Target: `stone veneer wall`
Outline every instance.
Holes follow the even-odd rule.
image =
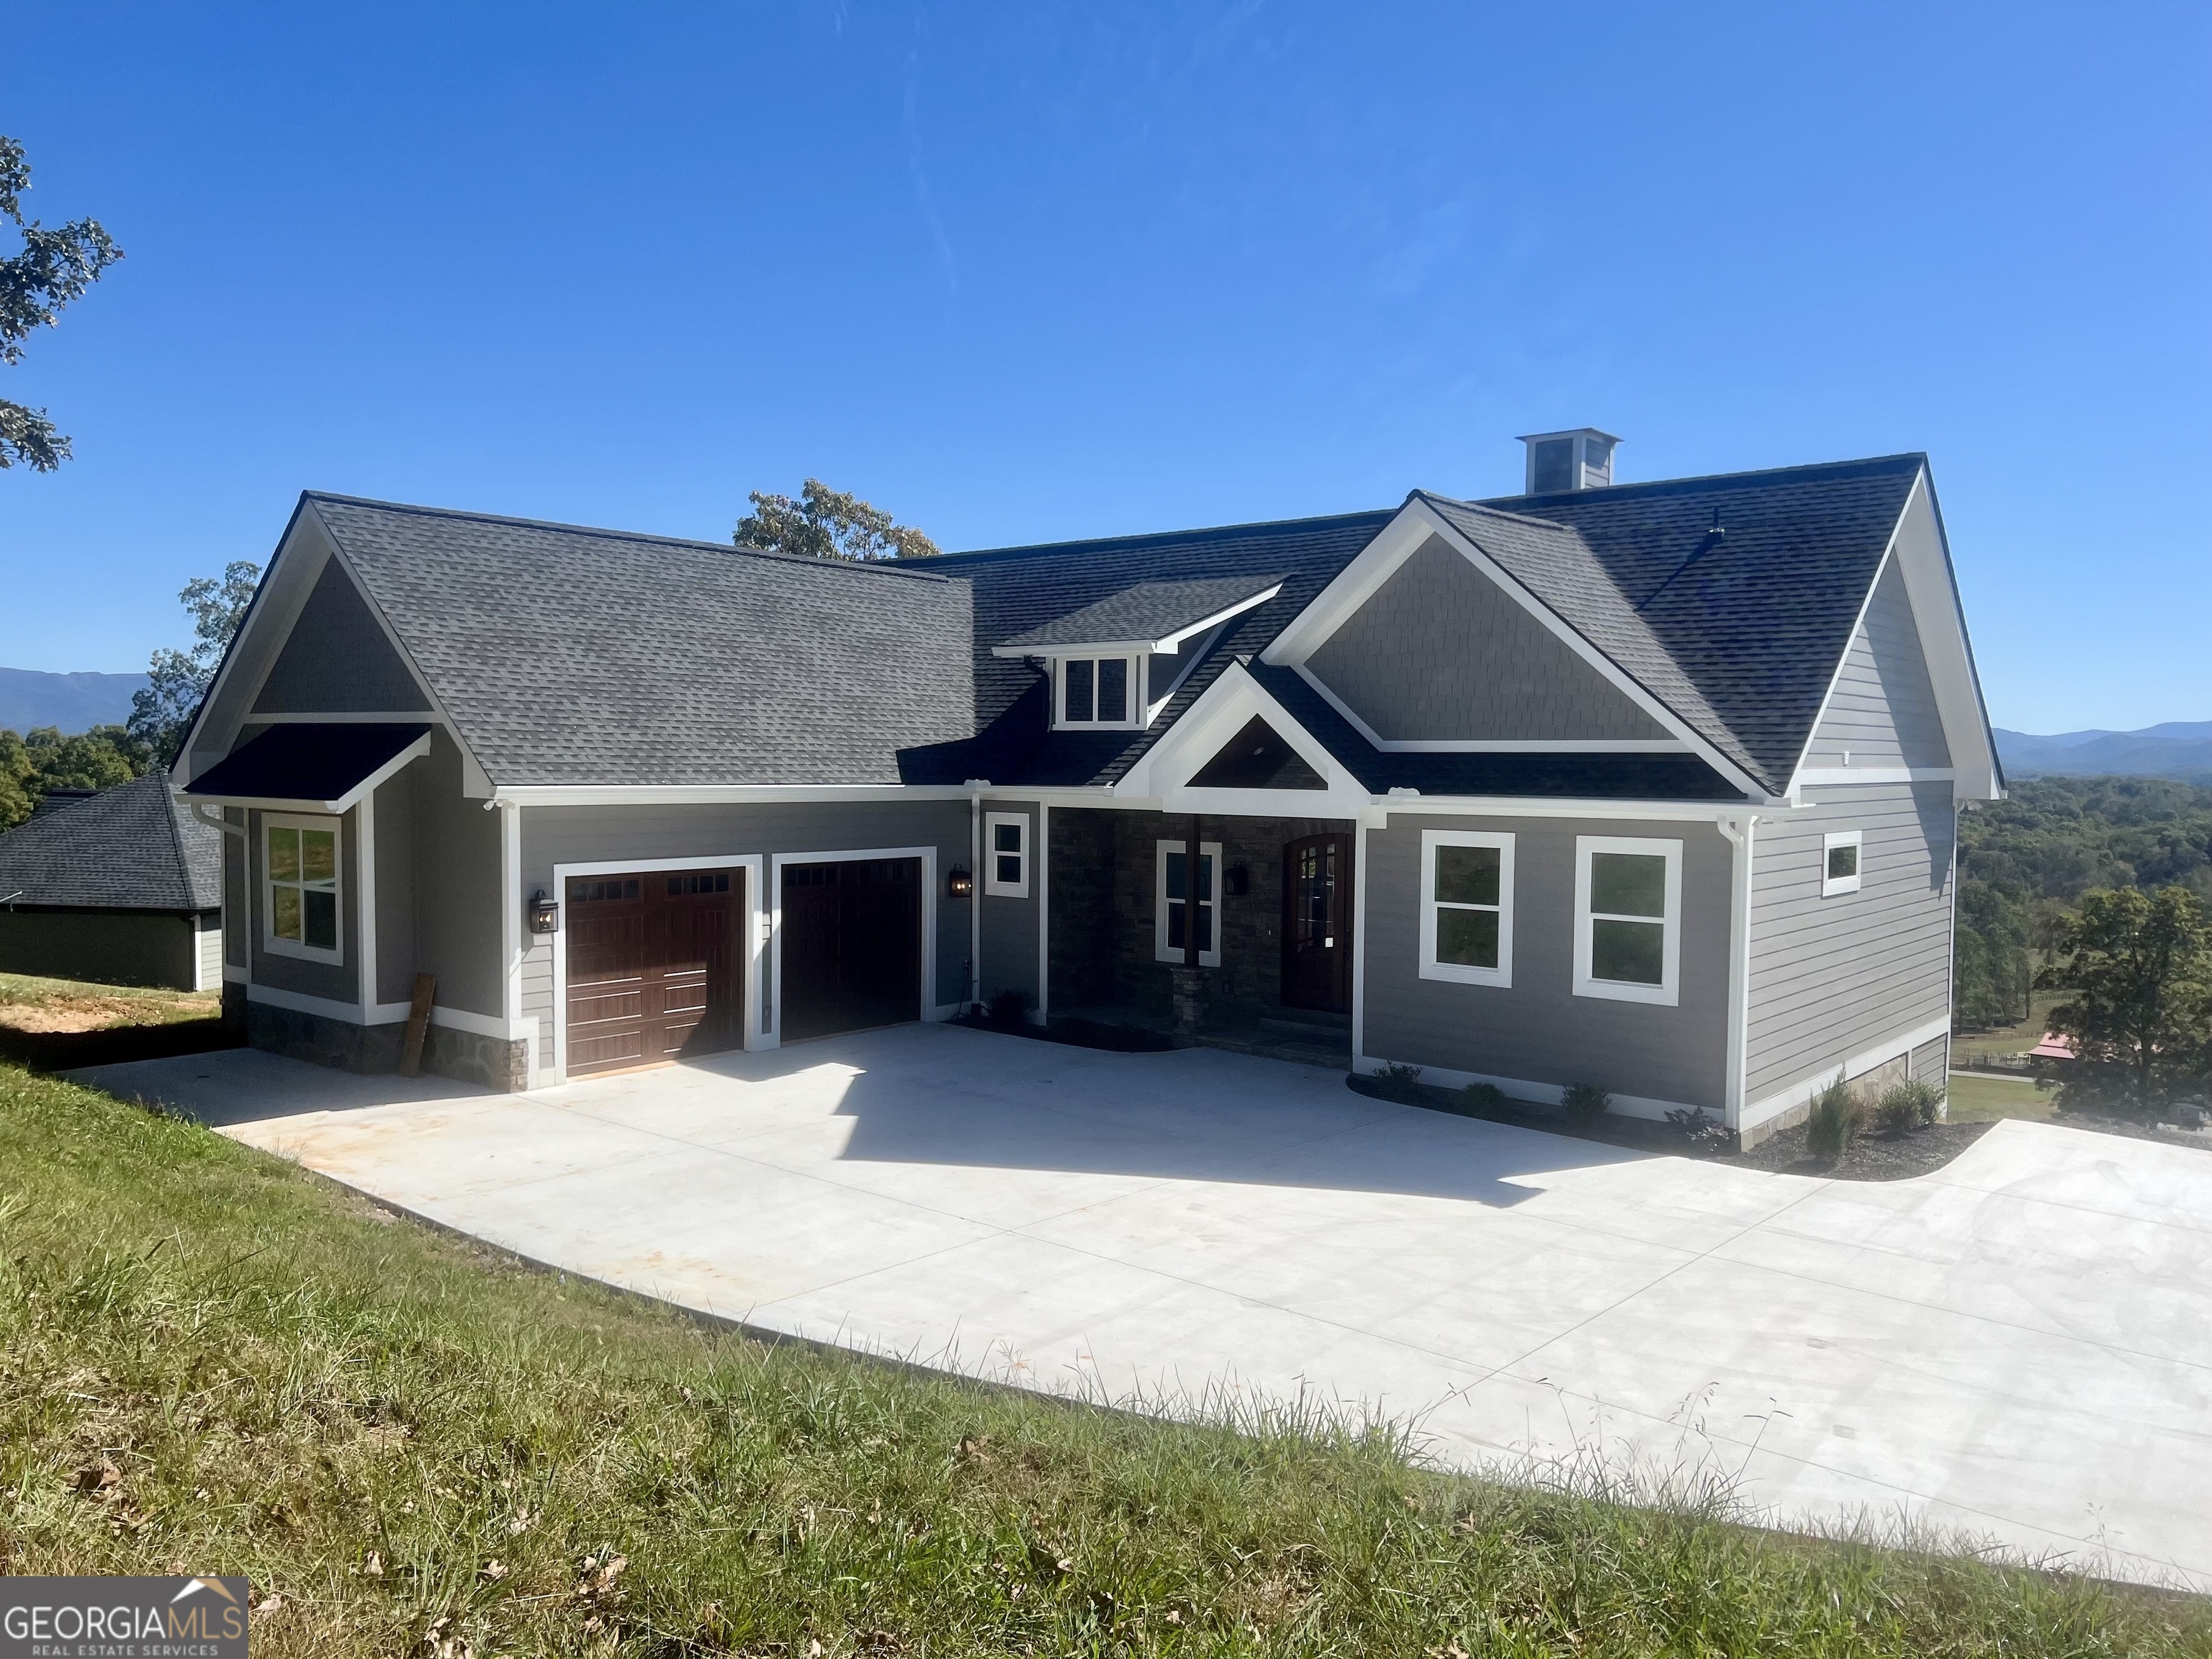
[[[360,1074],[391,1073],[398,1070],[404,1043],[404,1023],[365,1025],[256,1002],[243,1003],[246,1042],[252,1047]],[[527,1088],[527,1045],[433,1024],[427,1032],[422,1064],[424,1071],[511,1093]]]
[[[1187,815],[1055,808],[1051,823],[1051,1001],[1055,1009],[1099,1004],[1127,1006],[1159,1019],[1172,1017],[1170,965],[1155,960],[1156,842],[1163,839],[1191,841],[1193,819]],[[1352,833],[1349,820],[1206,817],[1198,820],[1197,840],[1221,843],[1223,875],[1241,865],[1248,873],[1249,890],[1243,896],[1220,896],[1221,965],[1204,971],[1208,1020],[1231,1023],[1280,1012],[1283,849],[1292,841],[1326,831]]]

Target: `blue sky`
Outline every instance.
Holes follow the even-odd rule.
[[[301,487],[720,539],[759,489],[822,476],[959,548],[1385,506],[1416,486],[1476,496],[1518,488],[1521,432],[1592,422],[1624,435],[1620,475],[1638,479],[1922,449],[1930,452],[1995,720],[2030,731],[2211,718],[2212,532],[2200,502],[2212,426],[2209,9],[2177,7],[915,6],[44,7],[13,18],[0,70],[0,127],[29,146],[42,217],[97,214],[130,254],[0,386],[58,420],[79,457],[59,475],[0,474],[0,665],[128,669],[184,632],[174,590],[232,557],[264,558]]]

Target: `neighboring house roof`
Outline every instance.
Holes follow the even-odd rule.
[[[0,898],[27,906],[178,912],[219,909],[222,902],[222,832],[201,822],[172,796],[167,774],[158,772],[38,815],[0,838]]]
[[[496,785],[896,783],[913,781],[902,757],[973,732],[968,588],[917,568],[787,556],[708,544],[308,493],[306,499],[470,750]]]
[[[1119,644],[1150,647],[1164,645],[1257,598],[1273,586],[1273,577],[1246,574],[1189,580],[1151,580],[1138,583],[1048,623],[995,644],[1000,655],[1016,647],[1043,649],[1050,647]]]

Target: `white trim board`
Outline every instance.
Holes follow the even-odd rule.
[[[566,888],[569,878],[739,867],[746,872],[744,922],[746,946],[743,1046],[747,1052],[778,1046],[767,1027],[767,986],[762,971],[767,936],[763,890],[765,854],[754,853],[654,860],[606,860],[556,863],[551,866],[557,925],[548,939],[552,947],[552,1056],[545,1080],[555,1083],[567,1080],[567,1030]]]
[[[1277,597],[1283,585],[1279,581],[1206,617],[1158,638],[1097,641],[1061,642],[1045,645],[1000,645],[991,648],[994,657],[1013,659],[1102,656],[1132,653],[1178,654],[1181,643]]]
[[[977,793],[978,785],[923,786],[882,784],[814,786],[702,785],[502,786],[489,792],[490,799],[520,806],[687,805],[863,802],[894,800],[966,801]]]
[[[1463,1088],[1476,1082],[1494,1085],[1510,1097],[1539,1103],[1560,1104],[1568,1085],[1516,1079],[1497,1074],[1485,1074],[1439,1066],[1417,1066],[1422,1083],[1448,1088]],[[1613,1109],[1620,1115],[1662,1121],[1668,1112],[1698,1109],[1686,1102],[1615,1094],[1610,1096]],[[1377,1075],[1392,1064],[1402,1063],[1375,1056],[1359,1056],[1353,1069],[1365,1075]],[[1723,1115],[1712,1107],[1704,1108],[1717,1119]]]
[[[404,1001],[364,1005],[292,992],[258,982],[231,978],[234,969],[226,972],[228,982],[245,984],[246,1000],[365,1026],[403,1024],[410,1018],[412,1004]],[[536,1042],[540,1023],[533,1017],[512,1022],[441,1005],[433,1005],[432,1024],[500,1040]]]

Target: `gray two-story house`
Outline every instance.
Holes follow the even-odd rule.
[[[1631,1114],[1701,1107],[1752,1140],[1794,1118],[1828,1079],[1946,1070],[1956,813],[2002,787],[1927,462],[1917,455],[1651,483],[1612,483],[1613,438],[1589,429],[1528,439],[1527,494],[1480,502],[1416,491],[1395,509],[864,565],[311,493],[302,497],[174,769],[184,798],[225,830],[225,993],[258,1044],[364,1070],[394,1066],[419,975],[434,979],[426,1064],[514,1090],[731,1048],[756,1049],[991,1004],[1036,1022],[1094,1021],[1375,1071],[1395,1062],[1540,1101],[1588,1080]]]

